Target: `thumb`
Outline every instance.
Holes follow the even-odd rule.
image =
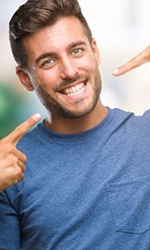
[[[40,121],[41,117],[41,115],[37,113],[38,114],[35,114],[30,117],[24,122],[15,128],[15,130],[13,131],[7,136],[0,141],[4,143],[7,143],[5,144],[10,143],[16,146],[19,141],[33,126]]]

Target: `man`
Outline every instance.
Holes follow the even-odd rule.
[[[10,250],[26,249],[47,250],[54,249],[69,250],[73,249],[100,250],[112,249],[123,250],[141,250],[150,248],[150,221],[149,217],[150,209],[149,195],[150,191],[150,156],[149,152],[150,144],[149,135],[150,112],[148,111],[142,116],[136,117],[133,113],[107,108],[103,105],[99,97],[101,90],[101,76],[99,71],[100,57],[96,41],[92,36],[91,32],[76,0],[30,0],[14,14],[10,23],[10,40],[13,54],[17,63],[16,73],[24,87],[29,91],[35,91],[48,112],[47,118],[33,130],[26,135],[19,141],[17,148],[27,156],[25,176],[23,181],[8,188],[0,194],[0,248]]]
[[[0,140],[0,149],[1,147],[0,154],[0,189],[1,191],[14,184],[22,180],[24,176],[26,157],[23,153],[16,150],[16,145],[18,142],[27,131],[34,125],[38,122],[40,118],[39,114],[35,114],[37,115],[30,118],[22,124],[17,127],[11,134],[2,140]],[[150,46],[149,46],[145,49],[135,57],[133,58],[128,62],[124,65],[120,67],[116,70],[114,70],[113,74],[117,76],[121,75],[145,63],[150,61]],[[20,159],[21,160],[23,164],[18,165],[18,159],[20,163]]]
[[[16,151],[16,145],[18,142],[27,131],[34,125],[38,122],[40,118],[39,114],[35,116],[30,118],[22,124],[17,127],[11,134],[2,140],[0,140],[0,149],[1,147],[0,154],[0,189],[1,191],[14,184],[22,180],[24,176],[26,157],[23,153],[23,158],[21,157],[22,153],[21,151],[19,154],[17,149]],[[145,49],[135,57],[133,58],[128,62],[124,65],[115,70],[114,69],[113,75],[117,76],[121,75],[145,63],[150,61],[150,46],[149,46]],[[23,163],[22,167],[17,164],[18,160],[20,161],[21,158]],[[20,132],[21,129],[21,134]]]

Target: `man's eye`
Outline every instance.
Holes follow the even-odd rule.
[[[83,51],[83,50],[78,48],[78,49],[73,50],[72,54],[75,55],[80,55]]]
[[[45,61],[42,63],[42,68],[48,68],[52,66],[55,62],[55,60],[53,59],[49,59]]]

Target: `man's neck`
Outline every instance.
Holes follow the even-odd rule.
[[[57,133],[64,134],[75,134],[83,132],[93,128],[94,127],[100,123],[106,116],[108,111],[106,107],[102,105],[100,101],[99,101],[96,106],[91,113],[88,114],[79,118],[73,119],[69,119],[52,115],[51,114],[51,118],[48,117],[45,122],[45,124],[48,128]]]

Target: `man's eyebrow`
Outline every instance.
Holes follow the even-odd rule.
[[[71,49],[78,46],[82,45],[86,45],[87,44],[83,41],[79,41],[71,43],[68,47],[68,49]]]
[[[38,57],[36,58],[35,63],[38,64],[41,59],[42,61],[42,59],[50,57],[55,55],[55,53],[45,52],[47,53],[43,53]]]

